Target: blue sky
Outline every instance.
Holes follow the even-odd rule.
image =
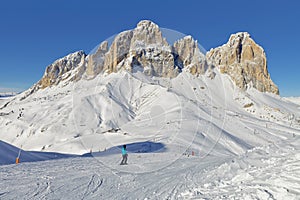
[[[253,39],[265,49],[267,55],[269,72],[273,81],[278,85],[282,96],[300,96],[300,66],[299,62],[300,30],[300,2],[296,0],[281,1],[277,0],[253,0],[249,1],[237,0],[217,0],[213,1],[191,0],[177,1],[173,0],[129,1],[118,1],[112,0],[108,1],[90,0],[9,0],[0,2],[0,90],[18,90],[28,88],[42,77],[46,67],[57,59],[77,50],[83,50],[87,53],[103,40],[121,31],[134,28],[141,19],[150,19],[162,27],[176,30],[183,33],[192,35],[206,50],[226,43],[231,33],[246,31],[250,33]]]

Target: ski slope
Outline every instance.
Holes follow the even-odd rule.
[[[129,165],[119,165],[122,156],[112,154],[104,156],[111,158],[104,163],[100,155],[93,157],[73,158],[54,161],[47,161],[31,163],[22,163],[18,165],[12,165],[0,166],[0,199],[62,199],[117,199],[299,199],[300,191],[299,157],[300,153],[300,137],[296,136],[283,141],[255,148],[237,156],[225,156],[221,157],[211,155],[204,157],[200,155],[191,156],[183,155],[170,164],[165,159],[161,159],[161,153],[145,152],[141,153],[133,152],[129,153]],[[151,170],[158,163],[164,163],[164,167],[157,170]],[[175,156],[171,151],[168,156]]]

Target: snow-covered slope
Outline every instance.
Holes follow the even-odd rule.
[[[240,154],[253,147],[289,137],[295,132],[299,132],[299,110],[296,105],[281,100],[277,95],[262,93],[254,89],[243,91],[235,87],[229,78],[215,70],[216,76],[213,80],[206,74],[196,77],[185,71],[173,79],[146,76],[139,72],[131,74],[125,71],[117,73],[100,75],[92,80],[81,80],[64,86],[63,81],[61,85],[40,90],[24,99],[21,94],[1,108],[1,139],[20,147],[22,145],[25,150],[51,151],[82,154],[92,151],[101,151],[120,144],[145,141],[157,141],[172,146],[179,146],[180,151],[184,151],[188,148],[192,148],[205,154],[212,150],[222,154]],[[292,119],[288,118],[292,113],[296,117]]]
[[[111,158],[104,163],[101,157],[72,158],[70,159],[32,163],[22,163],[16,166],[9,165],[0,167],[0,199],[7,199],[132,199],[248,199],[262,199],[295,200],[299,199],[300,189],[299,173],[300,137],[296,136],[291,139],[255,148],[237,157],[230,157],[208,156],[204,158],[184,155],[170,164],[157,153],[153,152],[129,153],[129,165],[118,165],[121,156],[112,154],[104,156]],[[163,163],[166,167],[150,172],[146,169],[151,169],[158,163]],[[114,166],[114,168],[107,167]]]
[[[300,97],[284,97],[285,100],[292,102],[296,104],[300,105]]]

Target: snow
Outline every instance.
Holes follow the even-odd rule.
[[[261,147],[257,147],[238,157],[224,163],[207,172],[202,180],[203,183],[191,190],[181,193],[182,197],[202,199],[274,199],[298,199],[300,192],[300,174],[298,169],[300,165],[299,158],[300,154],[299,143],[300,142],[299,137],[295,137],[295,138],[277,143]]]
[[[15,92],[0,92],[0,99],[1,99],[14,96],[18,94]]]
[[[2,164],[11,164],[0,166],[0,199],[83,199],[241,199],[297,199],[300,194],[299,154],[300,140],[300,106],[273,94],[262,93],[252,88],[243,92],[235,86],[227,75],[221,74],[215,69],[216,76],[213,80],[207,74],[196,77],[184,71],[174,79],[151,77],[147,76],[138,71],[132,74],[125,71],[109,74],[102,74],[91,80],[81,80],[77,82],[71,82],[67,79],[58,85],[37,91],[24,99],[25,92],[14,97],[0,100],[0,137],[2,141],[0,147]],[[23,162],[22,157],[28,155],[28,161],[35,161],[35,156],[41,155],[42,160],[54,158],[45,156],[56,154],[47,152],[83,155],[78,157],[63,159],[38,162]],[[127,143],[129,153],[128,166],[120,166],[120,147]],[[23,150],[20,165],[13,164],[21,146]],[[3,157],[6,153],[9,158]]]
[[[300,97],[284,97],[283,99],[291,102],[299,105],[300,107]]]
[[[32,163],[22,163],[18,165],[12,165],[0,166],[1,181],[0,186],[0,199],[61,199],[109,199],[298,199],[300,192],[300,176],[299,172],[300,162],[300,136],[276,143],[254,148],[238,156],[209,156],[203,157],[182,155],[171,163],[159,169],[150,171],[146,170],[162,163],[167,164],[167,160],[163,159],[161,153],[149,152],[143,152],[139,153],[129,152],[129,165],[119,165],[122,155],[109,153],[103,156],[97,155],[93,157],[73,158],[54,161],[48,161]],[[174,156],[172,152],[167,155]],[[103,157],[108,158],[104,162]]]

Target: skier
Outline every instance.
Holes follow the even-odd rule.
[[[122,160],[120,164],[121,165],[127,165],[127,161],[128,153],[127,155],[126,145],[123,145],[122,150]]]

